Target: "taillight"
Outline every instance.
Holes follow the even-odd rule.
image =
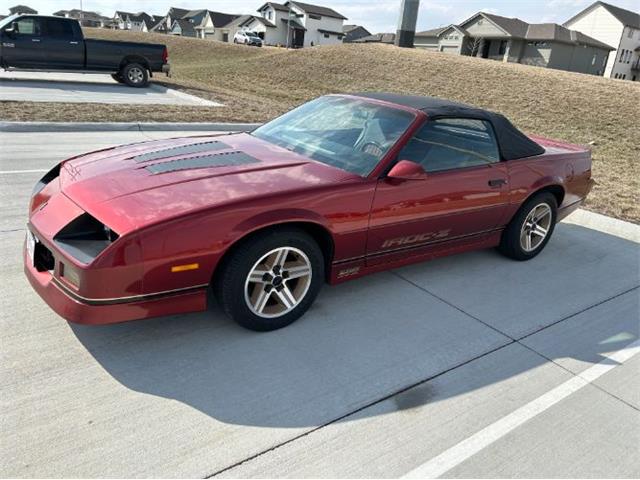
[[[168,63],[168,51],[167,47],[165,47],[162,54],[162,60],[164,64]]]

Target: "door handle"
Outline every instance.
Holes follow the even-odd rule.
[[[508,182],[504,179],[501,178],[497,179],[492,179],[488,181],[488,185],[493,188],[497,188],[502,186],[506,184]]]
[[[33,37],[32,42],[39,42],[42,40],[35,38],[34,39]]]
[[[78,45],[79,42],[75,41],[70,41],[69,43],[72,45]]]

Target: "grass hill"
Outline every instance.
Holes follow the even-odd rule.
[[[327,93],[367,91],[384,91],[431,95],[455,100],[501,112],[525,131],[577,143],[593,144],[594,176],[598,184],[591,195],[588,207],[606,214],[640,223],[640,82],[618,81],[598,77],[514,64],[380,45],[344,45],[289,51],[277,48],[258,48],[161,35],[92,29],[87,29],[86,34],[90,37],[167,43],[173,71],[172,79],[159,76],[154,80],[224,103],[225,108],[93,105],[90,109],[78,109],[76,105],[56,104],[56,109],[48,108],[49,104],[21,103],[20,107],[4,102],[2,118],[15,120],[214,121],[265,121],[311,98]]]

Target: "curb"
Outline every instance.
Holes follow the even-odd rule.
[[[0,132],[16,132],[20,133],[31,132],[90,132],[113,131],[219,131],[225,132],[250,131],[262,125],[258,123],[190,123],[158,122],[119,122],[115,123],[109,122],[0,122]]]

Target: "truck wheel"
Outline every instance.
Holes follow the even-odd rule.
[[[294,229],[272,231],[253,237],[236,249],[224,263],[221,271],[214,280],[214,290],[222,308],[231,318],[244,327],[256,331],[270,331],[287,326],[303,315],[314,301],[324,281],[324,259],[322,251],[314,239],[302,230]]]
[[[112,74],[111,77],[117,82],[123,84],[125,83],[123,78],[122,78],[120,74]]]
[[[148,74],[147,69],[143,66],[137,63],[129,63],[123,67],[121,75],[127,85],[133,87],[143,87],[147,86],[148,82]]]
[[[555,227],[557,216],[557,202],[555,196],[547,191],[535,195],[524,204],[506,228],[503,233],[499,250],[504,255],[513,259],[522,261],[532,259],[542,251],[550,239]]]

